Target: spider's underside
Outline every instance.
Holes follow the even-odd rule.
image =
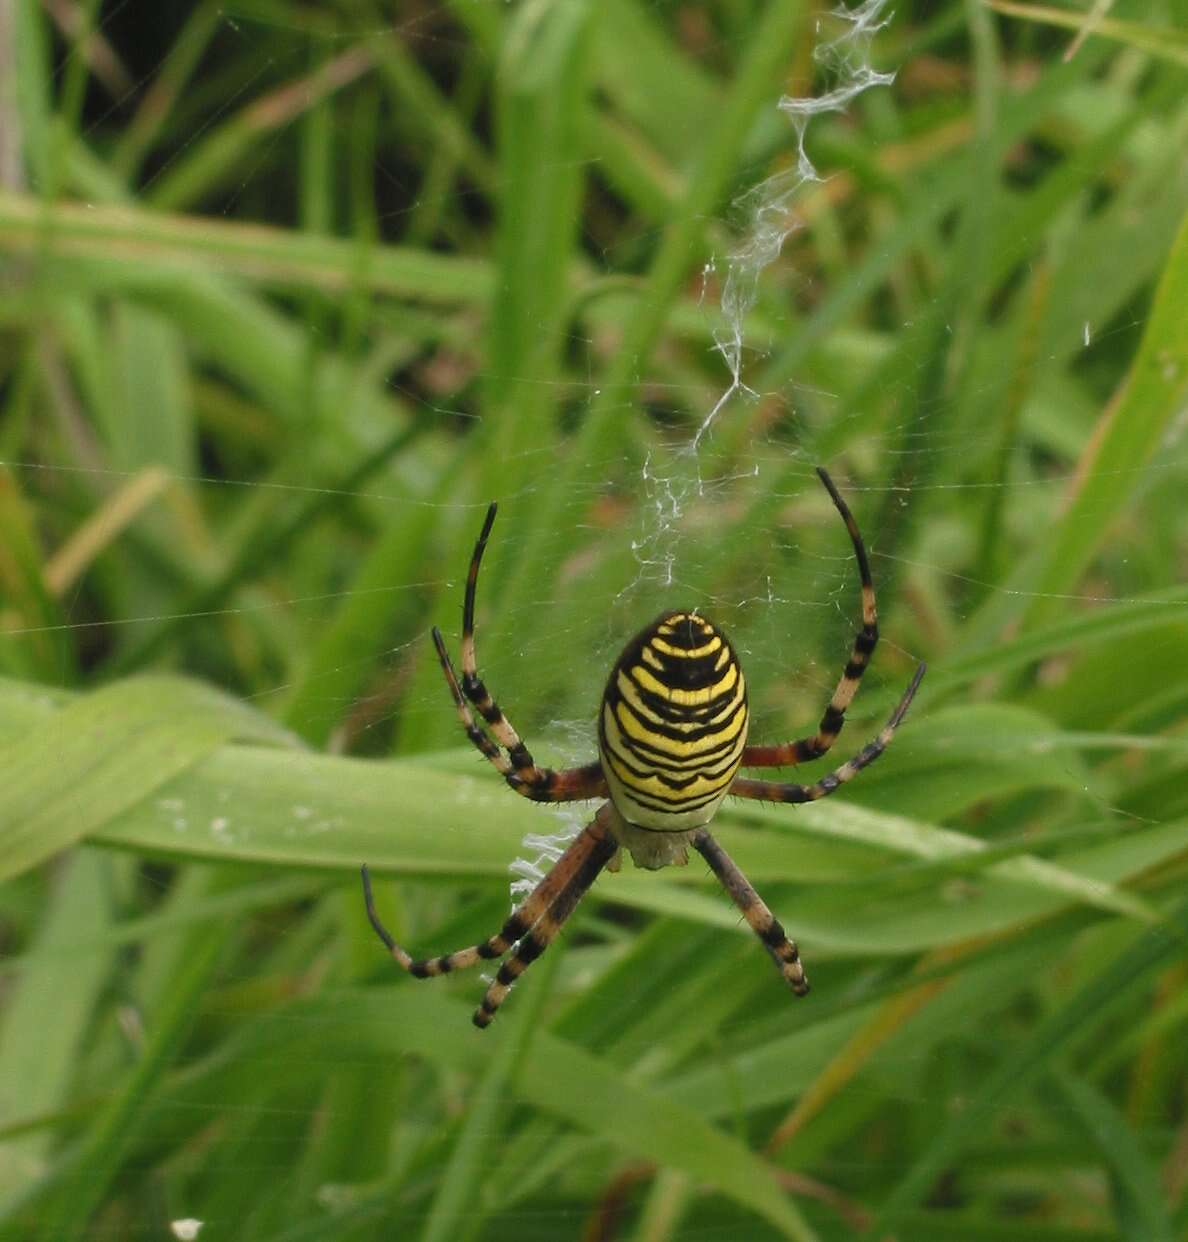
[[[703,856],[798,996],[809,990],[796,946],[751,885],[709,833],[708,824],[727,795],[776,802],[800,803],[828,796],[882,754],[905,715],[926,668],[921,663],[883,730],[847,762],[811,785],[740,778],[739,768],[795,765],[825,755],[835,741],[878,639],[876,603],[867,555],[855,521],[827,472],[817,471],[850,534],[862,584],[862,621],[845,668],[815,735],[775,746],[747,746],[748,713],[745,677],[726,635],[695,611],[667,611],[628,644],[610,674],[599,712],[599,760],[583,767],[559,771],[540,768],[477,674],[474,634],[475,587],[497,506],[491,503],[471,561],[464,599],[460,679],[437,629],[432,636],[465,734],[517,793],[536,801],[608,800],[497,934],[480,944],[439,957],[415,961],[390,936],[375,912],[367,867],[362,872],[367,912],[374,928],[400,967],[417,977],[430,977],[507,955],[473,1019],[480,1028],[488,1025],[516,978],[547,948],[602,868],[616,869],[620,847],[630,853],[636,865],[650,869],[686,862],[689,845]]]

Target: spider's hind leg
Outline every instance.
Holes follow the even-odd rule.
[[[707,831],[702,828],[693,839],[693,845],[704,858],[773,959],[777,967],[796,995],[804,997],[810,990],[796,943],[790,939],[769,908],[729,856]]]
[[[473,1017],[475,1026],[484,1028],[489,1024],[517,978],[547,949],[600,872],[615,855],[618,847],[614,839],[605,835],[584,841],[588,828],[575,844],[583,843],[582,853],[572,868],[564,886],[531,930],[522,937],[514,953],[500,968]],[[558,870],[566,856],[553,869]]]
[[[606,827],[609,811],[604,809],[568,847],[561,857],[495,935],[482,942],[448,954],[416,960],[399,945],[383,925],[376,912],[368,867],[362,867],[362,883],[369,922],[400,968],[417,978],[430,978],[475,965],[480,961],[499,959],[519,942],[514,955],[502,966],[474,1017],[475,1025],[486,1027],[516,978],[545,950],[603,867],[614,854],[618,846]]]
[[[531,922],[540,912],[530,909],[540,890],[540,886],[509,918],[497,934],[478,944],[448,954],[426,959],[413,959],[394,939],[382,923],[375,908],[369,869],[364,864],[361,873],[367,916],[374,930],[401,968],[416,978],[428,978],[476,965],[481,960],[494,960],[503,956],[519,936],[531,926]]]

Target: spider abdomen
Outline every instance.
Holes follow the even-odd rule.
[[[610,675],[600,708],[599,733],[601,763],[615,807],[628,823],[656,831],[681,832],[710,822],[738,770],[746,740],[748,719],[745,680],[734,651],[723,633],[695,612],[667,612],[628,644]]]

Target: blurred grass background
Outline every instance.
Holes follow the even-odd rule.
[[[1084,12],[972,1],[900,5],[871,54],[898,79],[809,128],[808,149],[823,173],[746,320],[745,383],[691,460],[680,454],[729,380],[713,342],[735,198],[794,162],[794,139],[775,102],[828,88],[811,59],[822,11],[782,0],[412,0],[404,4],[0,2],[0,1238],[164,1238],[177,1220],[227,1239],[930,1239],[1169,1242],[1188,1234],[1188,586],[1188,453],[1188,13],[1183,0]],[[426,632],[456,629],[465,564],[487,500],[502,501],[480,600],[480,654],[487,678],[546,763],[590,759],[601,684],[627,633],[668,605],[705,606],[744,652],[760,741],[809,732],[846,656],[858,603],[848,544],[811,467],[835,472],[871,544],[885,636],[839,752],[865,741],[922,657],[931,671],[895,748],[842,795],[814,807],[728,806],[719,835],[801,943],[815,992],[795,1003],[705,870],[606,876],[485,1035],[470,1028],[477,974],[421,985],[397,973],[366,925],[355,873],[365,859],[381,878],[383,915],[413,951],[442,952],[494,930],[524,838],[581,822],[519,801],[460,739]]]

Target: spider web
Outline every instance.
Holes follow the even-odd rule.
[[[758,300],[762,275],[778,259],[788,238],[804,225],[797,207],[806,188],[824,181],[806,151],[806,136],[813,117],[844,112],[863,91],[893,83],[895,74],[875,70],[870,63],[872,38],[884,27],[889,0],[869,0],[853,9],[840,5],[818,20],[812,58],[821,71],[823,87],[815,96],[782,96],[775,105],[794,135],[794,162],[737,196],[730,211],[735,241],[721,257],[711,257],[702,274],[702,301],[717,297],[720,313],[711,324],[712,345],[724,364],[728,381],[688,440],[647,456],[640,472],[637,528],[630,545],[639,567],[634,579],[620,590],[616,603],[638,599],[673,600],[673,606],[683,606],[674,594],[687,587],[681,578],[689,558],[686,518],[690,506],[710,493],[724,493],[739,476],[704,479],[702,446],[720,416],[733,416],[732,403],[755,407],[762,397],[743,380],[748,359],[747,320]],[[584,824],[584,815],[563,807],[554,809],[563,826],[554,834],[530,833],[523,841],[527,852],[512,863],[511,901],[516,905],[536,886]],[[777,598],[769,578],[761,601],[768,606],[791,603]],[[609,668],[617,654],[612,644],[604,648]],[[772,465],[756,461],[753,476]],[[573,723],[568,731],[575,736],[587,733]],[[736,417],[747,418],[745,408]]]

